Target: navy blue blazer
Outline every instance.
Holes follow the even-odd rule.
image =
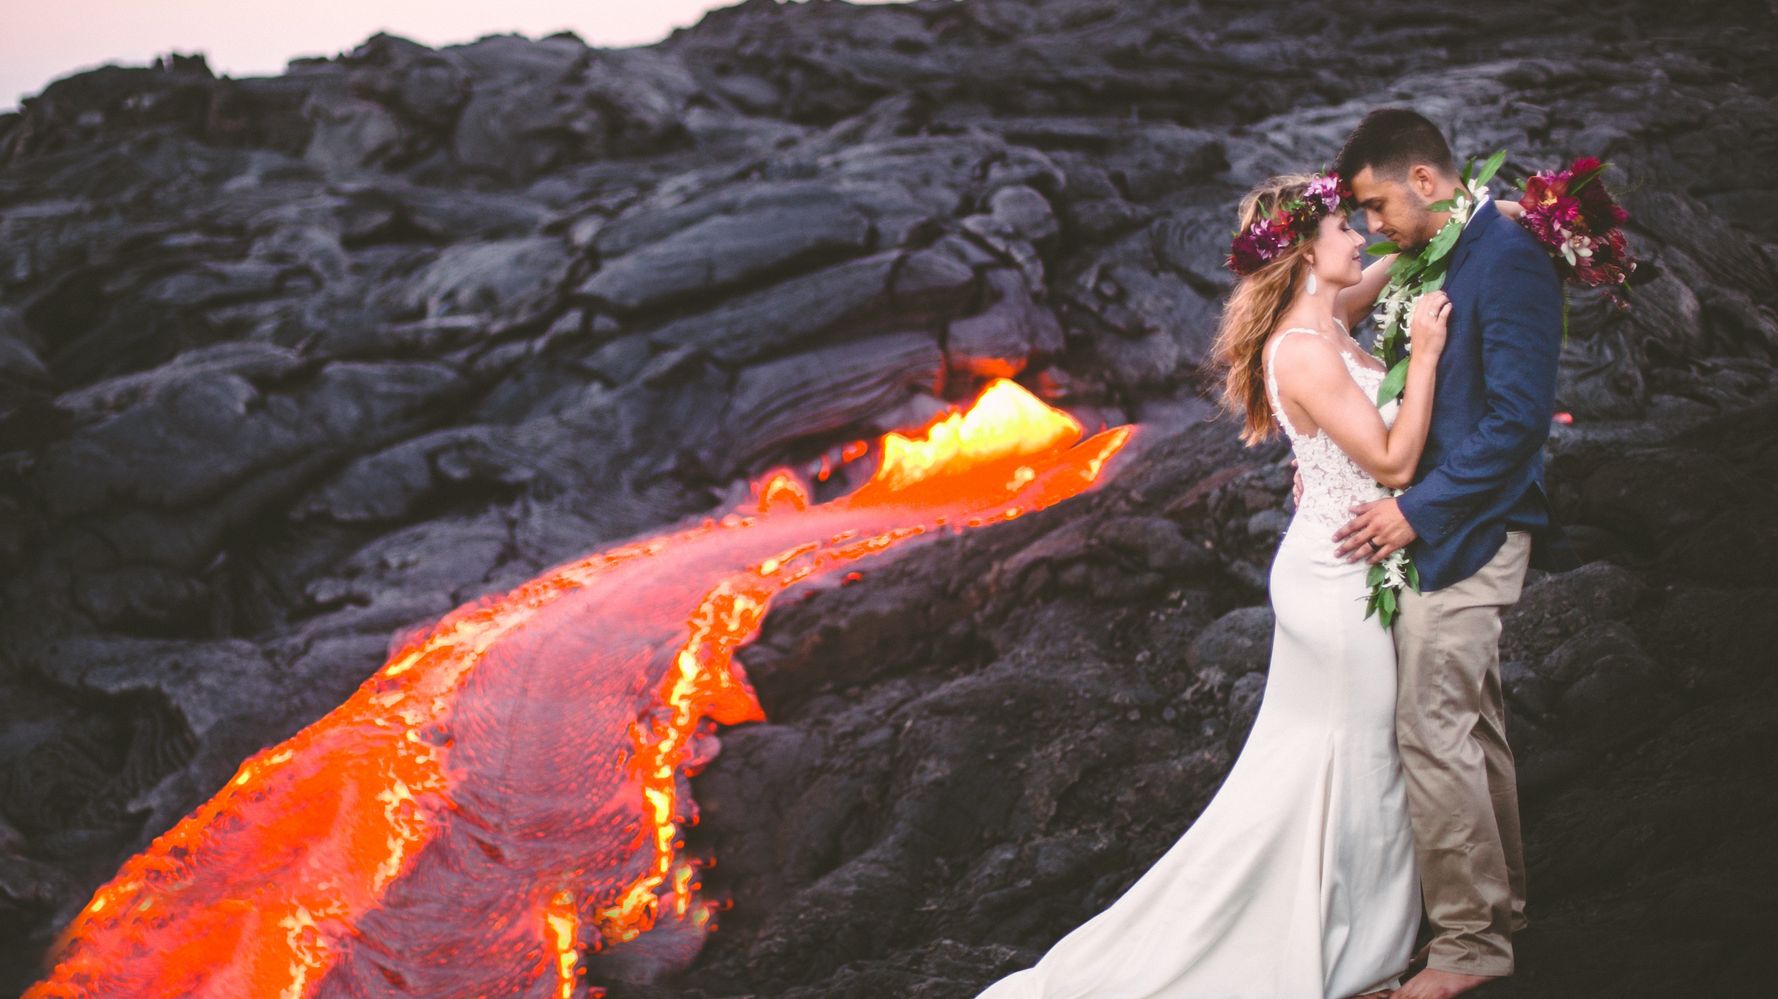
[[[1452,303],[1446,346],[1437,366],[1434,404],[1428,439],[1411,486],[1398,498],[1398,507],[1419,536],[1407,549],[1418,568],[1422,592],[1440,589],[1473,575],[1498,553],[1510,528],[1532,532],[1532,565],[1562,570],[1578,563],[1551,515],[1543,473],[1543,448],[1551,429],[1562,335],[1562,287],[1553,262],[1533,236],[1498,211],[1491,199],[1478,207],[1453,248],[1444,288]]]

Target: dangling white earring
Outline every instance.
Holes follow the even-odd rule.
[[[1312,269],[1308,275],[1306,293],[1312,296],[1316,294],[1318,289],[1317,277]]]

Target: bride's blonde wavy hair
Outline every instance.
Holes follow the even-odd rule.
[[[1279,430],[1268,400],[1263,365],[1263,347],[1294,296],[1307,270],[1300,265],[1314,240],[1304,238],[1263,266],[1238,280],[1225,307],[1210,352],[1210,361],[1223,377],[1222,404],[1226,410],[1243,415],[1242,441],[1249,446],[1262,442]],[[1275,212],[1280,202],[1301,196],[1313,177],[1304,173],[1271,177],[1250,190],[1240,202],[1238,233]]]

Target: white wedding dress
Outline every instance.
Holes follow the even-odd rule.
[[[1036,965],[992,983],[977,999],[1337,999],[1395,986],[1410,957],[1420,915],[1419,884],[1394,728],[1396,661],[1391,635],[1365,614],[1367,564],[1339,561],[1331,535],[1349,519],[1348,506],[1389,495],[1322,432],[1306,437],[1291,429],[1283,414],[1271,365],[1276,346],[1295,329],[1281,332],[1269,346],[1264,363],[1273,413],[1290,439],[1303,479],[1302,501],[1277,551],[1270,573],[1270,598],[1276,617],[1270,665],[1261,705],[1246,743],[1218,792],[1184,834],[1111,905],[1054,943]],[[1384,374],[1342,350],[1349,372],[1373,399]],[[1384,421],[1392,425],[1398,405],[1384,407]]]

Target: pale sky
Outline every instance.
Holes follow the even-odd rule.
[[[490,33],[518,32],[534,39],[567,28],[595,47],[622,47],[659,42],[674,28],[694,25],[707,10],[732,5],[736,0],[442,0],[22,0],[3,0],[5,28],[0,31],[0,112],[17,110],[19,97],[38,94],[51,80],[108,63],[147,65],[159,54],[203,52],[214,73],[238,77],[279,74],[293,56],[333,56],[351,49],[381,29],[435,47],[471,40]]]

